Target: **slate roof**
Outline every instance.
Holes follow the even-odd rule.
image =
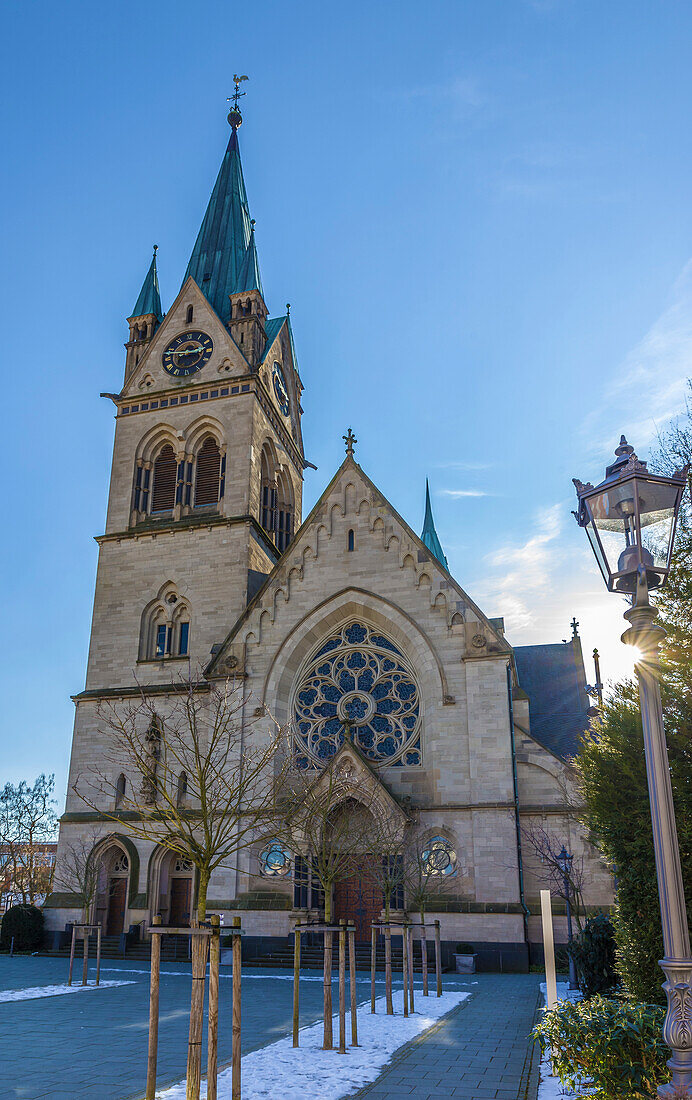
[[[230,312],[228,294],[251,289],[262,289],[242,169],[237,133],[234,128],[231,135],[199,232],[183,281],[191,275],[224,324],[228,321]]]
[[[561,759],[574,756],[578,750],[581,737],[588,727],[590,700],[585,688],[586,680],[579,637],[564,643],[513,647],[520,687],[525,691],[529,698],[530,734]]]

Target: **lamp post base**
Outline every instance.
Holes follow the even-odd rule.
[[[658,1088],[658,1096],[663,1100],[692,1100],[692,959],[665,958],[659,962],[667,980],[663,983],[668,1003],[663,1028],[663,1037],[673,1056],[667,1063],[672,1075],[670,1082]]]

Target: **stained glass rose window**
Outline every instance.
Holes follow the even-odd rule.
[[[293,707],[299,763],[304,767],[325,762],[336,753],[347,735],[368,758],[378,763],[405,766],[421,765],[419,691],[412,670],[402,652],[384,635],[361,623],[350,623],[327,639],[309,661],[301,674],[294,694]]]
[[[455,873],[457,860],[457,854],[452,845],[446,838],[438,835],[431,838],[426,844],[421,854],[422,861],[426,875],[448,876]]]
[[[268,842],[259,854],[260,872],[264,877],[283,877],[289,874],[291,869],[291,852],[278,840],[273,840]]]

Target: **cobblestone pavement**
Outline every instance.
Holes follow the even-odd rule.
[[[21,1100],[139,1100],[144,1093],[148,1021],[148,974],[145,963],[106,960],[102,978],[129,980],[131,985],[76,994],[0,1004],[0,1049],[2,1053],[2,1098]],[[357,1094],[375,1100],[436,1097],[497,1098],[501,1100],[535,1100],[535,1091],[511,1092],[527,1054],[527,1035],[537,1001],[539,977],[480,975],[465,981],[445,975],[446,988],[468,988],[474,995],[424,1037],[405,1047],[375,1084]],[[248,970],[243,978],[243,1053],[256,1049],[289,1033],[292,1019],[292,983],[289,972]],[[182,1079],[185,1071],[190,985],[188,964],[171,962],[163,964],[161,982],[158,1081],[163,1085]],[[67,979],[67,959],[0,956],[0,990],[59,984]],[[231,1023],[231,978],[221,977],[219,1063],[230,1061]],[[317,981],[301,980],[301,1025],[320,1019],[322,993],[321,975],[310,973]],[[359,1001],[368,997],[369,976],[359,975]],[[486,1073],[486,1054],[491,1053],[495,1077]],[[76,979],[81,981],[81,966],[75,966]],[[490,1092],[491,1081],[505,1079]],[[476,1090],[476,1075],[486,1091]]]
[[[353,1094],[353,1100],[475,1100],[537,1100],[539,1053],[528,1038],[539,1004],[539,975],[498,975],[484,974],[468,980],[479,984],[467,986],[474,991],[471,997],[427,1032],[399,1051],[377,1081]]]

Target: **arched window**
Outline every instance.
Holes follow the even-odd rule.
[[[120,806],[124,800],[126,789],[126,780],[124,775],[122,772],[117,778],[115,790],[115,802],[116,808]]]
[[[293,536],[293,524],[294,508],[292,484],[286,471],[278,466],[270,446],[266,443],[262,450],[261,461],[260,523],[276,544],[278,550],[283,553],[288,546]]]
[[[355,542],[354,533],[353,529],[349,529],[348,534],[348,551],[350,552],[354,551],[355,546]]]
[[[262,451],[261,462],[260,522],[265,531],[272,536],[275,530],[276,520],[277,487],[274,466],[268,446],[265,444]]]
[[[217,441],[211,436],[207,436],[198,452],[196,464],[195,497],[195,507],[207,506],[218,503],[220,495],[221,456]]]
[[[160,660],[176,657],[188,657],[190,648],[191,611],[189,606],[185,600],[180,598],[175,587],[170,582],[159,591],[158,596],[144,609],[141,624],[139,660]]]
[[[182,807],[186,804],[187,798],[188,780],[186,772],[182,771],[178,777],[177,785],[176,800],[178,808]]]
[[[293,536],[293,500],[292,487],[287,473],[283,470],[279,472],[277,483],[277,503],[276,532],[275,539],[278,550],[283,553],[288,546]]]
[[[154,462],[153,467],[152,513],[172,510],[175,502],[177,471],[177,466],[175,454],[173,448],[170,444],[166,444],[161,450]]]
[[[186,323],[188,324],[193,321],[193,305],[188,305],[186,313]]]

